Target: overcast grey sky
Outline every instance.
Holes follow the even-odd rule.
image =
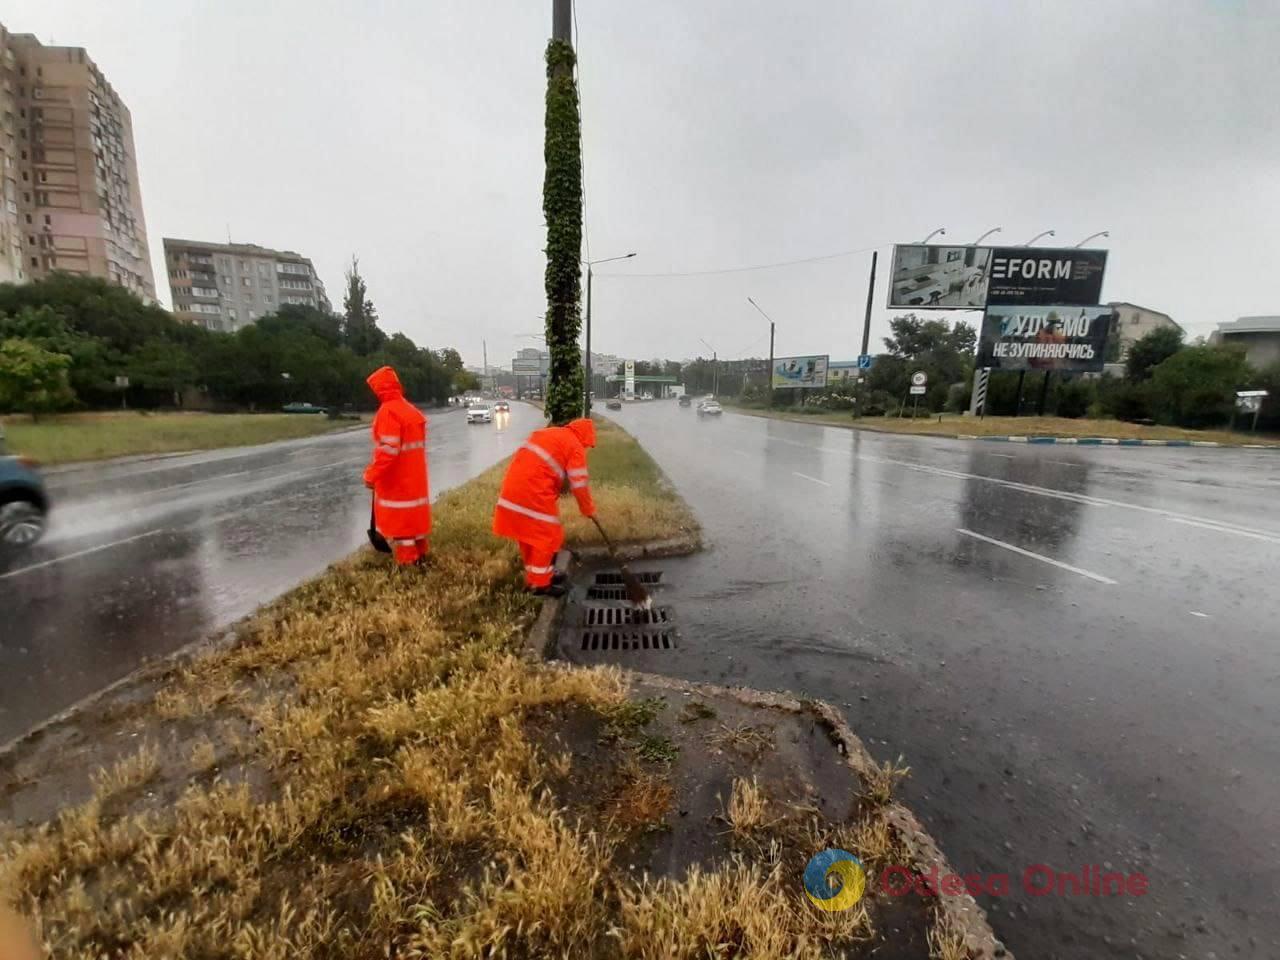
[[[1004,227],[994,240],[1020,244],[1049,227],[1066,246],[1097,230],[1111,230],[1104,296],[1165,310],[1197,336],[1243,313],[1280,313],[1280,56],[1280,4],[1247,0],[1037,3],[971,0],[962,3],[722,0],[578,0],[590,254],[596,258],[636,250],[638,258],[596,273],[594,347],[639,358],[704,354],[703,337],[725,357],[767,352],[767,326],[745,301],[751,295],[778,321],[778,355],[813,352],[851,359],[858,351],[870,253],[775,269],[686,277],[604,276],[714,270],[881,248],[872,351],[888,331],[884,304],[887,248],[945,225],[948,241],[969,242],[991,226]],[[504,363],[542,323],[542,53],[550,28],[550,0],[463,2],[8,0],[2,15],[8,29],[87,49],[131,108],[157,285],[167,303],[161,237],[246,241],[293,249],[313,258],[335,301],[340,299],[344,263],[356,252],[385,327],[433,347],[454,345],[474,364],[487,337],[491,363]]]

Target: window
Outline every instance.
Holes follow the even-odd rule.
[[[51,224],[51,215],[45,213],[44,218],[44,222],[47,226]]]
[[[242,285],[247,288],[252,286],[253,282],[252,277],[242,277]]]
[[[31,267],[39,267],[39,262],[37,257],[31,257]]]

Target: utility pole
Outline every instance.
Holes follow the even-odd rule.
[[[767,373],[769,389],[768,390],[769,406],[772,410],[774,403],[773,375],[774,359],[775,323],[770,319],[770,338],[769,363]]]
[[[487,340],[482,339],[483,361],[483,370],[481,386],[482,392],[486,387],[486,382],[488,378],[487,347]]]
[[[861,346],[861,355],[867,355],[869,351],[869,342],[877,260],[877,252],[873,250],[870,271],[869,284],[865,310],[864,325]]]
[[[559,40],[568,43],[572,43],[572,9],[571,0],[553,0],[553,31],[552,36],[553,40]]]
[[[591,323],[592,263],[588,260],[587,267],[586,301],[585,308],[585,325],[584,384],[583,417],[591,418],[592,373],[591,360]]]

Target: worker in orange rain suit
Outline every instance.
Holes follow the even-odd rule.
[[[367,382],[379,399],[380,405],[373,423],[373,459],[365,469],[363,477],[365,485],[374,492],[374,514],[376,527],[393,548],[396,561],[402,565],[423,563],[427,555],[431,520],[426,443],[427,418],[406,400],[398,377],[391,367],[383,366],[367,377]]]
[[[549,427],[533,431],[514,456],[505,476],[494,515],[493,532],[517,541],[523,558],[526,584],[536,594],[561,595],[565,589],[558,583],[554,583],[554,558],[564,539],[557,503],[559,495],[566,484],[574,495],[583,516],[594,517],[596,510],[589,487],[586,450],[596,444],[595,427],[590,419],[579,418],[562,427]]]

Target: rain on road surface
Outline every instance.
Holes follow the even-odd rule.
[[[366,542],[370,499],[359,478],[370,449],[368,428],[303,440],[90,467],[47,476],[53,506],[49,533],[39,545],[0,564],[0,675],[5,679],[0,705],[0,745],[132,671],[147,660],[175,650],[228,625]],[[493,425],[467,425],[461,411],[428,412],[431,493],[435,496],[509,455],[531,430],[543,423],[541,411],[516,402],[509,416],[499,416]]]
[[[717,421],[671,403],[632,404],[612,416],[646,445],[703,522],[709,549],[699,556],[660,563],[678,586],[682,647],[663,668],[687,678],[794,691],[836,702],[880,761],[903,755],[913,772],[901,790],[961,873],[1009,874],[1013,896],[981,898],[1008,947],[1021,957],[1280,957],[1280,805],[1280,597],[1274,587],[1280,564],[1280,454],[1264,451],[1080,448],[912,438],[727,414]],[[1085,864],[1149,877],[1149,894],[1134,899],[1021,894],[1022,871],[1038,863],[1078,873]]]

